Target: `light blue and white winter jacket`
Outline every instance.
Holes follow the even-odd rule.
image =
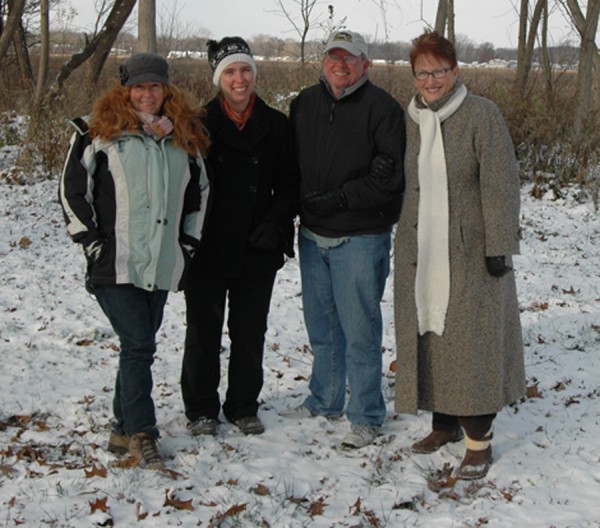
[[[205,167],[200,153],[195,159],[174,143],[170,134],[157,141],[143,133],[124,133],[114,140],[90,139],[85,119],[79,118],[72,122],[76,129],[72,139],[60,182],[59,195],[69,234],[74,241],[83,244],[88,258],[88,280],[90,284],[130,284],[149,291],[160,290],[180,291],[191,252],[197,248],[201,237],[208,201],[209,185]]]

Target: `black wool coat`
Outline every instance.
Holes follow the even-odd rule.
[[[294,238],[294,218],[298,212],[299,189],[299,177],[294,150],[291,125],[284,114],[266,105],[258,96],[251,116],[243,130],[239,131],[223,111],[220,96],[207,103],[205,123],[212,141],[208,156],[209,175],[211,186],[211,201],[199,251],[195,261],[219,276],[233,278],[271,273],[284,265],[284,255],[293,256]],[[248,241],[249,236],[263,222],[271,223],[281,235],[277,249],[269,251],[253,248]]]

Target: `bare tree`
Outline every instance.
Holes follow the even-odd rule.
[[[211,32],[206,29],[200,28],[194,28],[192,22],[188,19],[182,19],[180,6],[178,0],[172,0],[167,4],[163,4],[160,12],[157,18],[157,48],[160,53],[166,54],[172,50],[189,50],[191,42],[195,39],[202,39],[202,47],[196,51],[200,51],[204,49],[204,42]]]
[[[87,80],[89,88],[95,85],[108,55],[111,47],[135,6],[136,0],[115,0],[112,9],[107,18],[101,31],[94,36],[91,41],[87,42],[82,52],[73,55],[71,58],[61,69],[52,88],[52,93],[58,92],[66,80],[76,69],[89,60],[89,67]]]
[[[156,0],[139,0],[138,5],[138,38],[137,51],[142,52],[152,52],[156,53],[157,49],[156,24]]]
[[[535,6],[530,21],[529,18],[529,0],[521,0],[519,11],[519,29],[517,59],[517,69],[513,87],[516,94],[522,99],[524,95],[527,82],[532,65],[534,46],[539,24],[545,7],[547,8],[547,0],[536,0]]]
[[[548,46],[549,6],[546,0],[543,13],[541,37],[540,60],[543,66],[546,96],[549,104],[552,104],[553,96],[553,87],[552,66],[549,55]]]
[[[24,85],[32,87],[34,83],[34,77],[28,50],[25,28],[23,22],[23,18],[21,17],[18,22],[18,26],[15,30],[13,36],[13,46],[18,67],[21,75],[21,79]],[[14,3],[14,0],[9,0],[8,5]]]
[[[286,4],[285,0],[275,0],[276,5],[280,8],[274,12],[285,17],[290,23],[300,39],[300,59],[303,64],[305,63],[305,49],[307,37],[310,29],[319,22],[313,18],[313,12],[318,0],[291,0],[290,3],[295,4],[299,10],[299,22],[298,18]]]
[[[38,75],[34,97],[34,109],[39,110],[46,85],[48,76],[50,47],[49,26],[49,0],[40,0],[40,47],[39,56]]]
[[[571,10],[564,5],[564,1],[560,1],[559,4],[563,6],[563,8],[567,10],[567,14],[570,18],[575,28],[580,35],[585,31],[586,20],[580,8]],[[594,41],[589,43],[594,51],[593,56],[595,75],[595,83],[598,88],[600,88],[600,53]],[[574,4],[573,7],[577,7]]]
[[[592,90],[594,59],[598,54],[595,40],[600,14],[600,0],[591,0],[587,1],[586,15],[582,22],[583,14],[577,0],[566,0],[568,8],[573,20],[579,19],[580,23],[576,25],[581,37],[580,55],[576,86],[575,118],[574,125],[574,138],[577,142],[587,130],[587,124],[586,119],[589,114],[589,110],[592,105]]]
[[[447,15],[447,0],[439,0],[436,14],[436,18],[434,28],[436,31],[442,35],[446,35],[445,34]]]
[[[447,35],[447,37],[453,44],[455,41],[455,27],[454,4],[454,0],[438,0],[438,4],[434,29],[442,35]],[[422,2],[421,4],[421,11],[422,9]],[[446,27],[448,31],[446,32]]]
[[[447,25],[448,33],[447,35],[449,40],[454,44],[456,39],[455,34],[455,17],[454,4],[454,0],[447,0]]]
[[[6,21],[6,23],[0,35],[0,61],[3,60],[12,41],[14,33],[18,26],[25,6],[26,0],[14,0],[10,5],[10,7]]]

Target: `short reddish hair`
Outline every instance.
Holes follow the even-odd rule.
[[[457,67],[456,51],[454,45],[447,39],[442,36],[439,32],[428,30],[412,41],[412,47],[410,53],[410,62],[414,73],[414,66],[417,58],[422,55],[431,55],[437,58],[447,60],[452,68]]]

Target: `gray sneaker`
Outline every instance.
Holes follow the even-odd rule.
[[[342,441],[342,446],[346,448],[356,449],[364,447],[368,445],[378,436],[380,428],[366,425],[352,425],[350,433],[347,434]]]
[[[279,412],[278,414],[283,417],[293,419],[300,419],[309,418],[314,416],[308,408],[301,404],[299,406]]]
[[[204,416],[196,419],[189,423],[188,427],[190,432],[193,436],[205,435],[217,435],[218,420]]]
[[[259,418],[255,416],[247,416],[234,421],[235,425],[246,435],[253,434],[261,434],[265,431],[264,426]]]

